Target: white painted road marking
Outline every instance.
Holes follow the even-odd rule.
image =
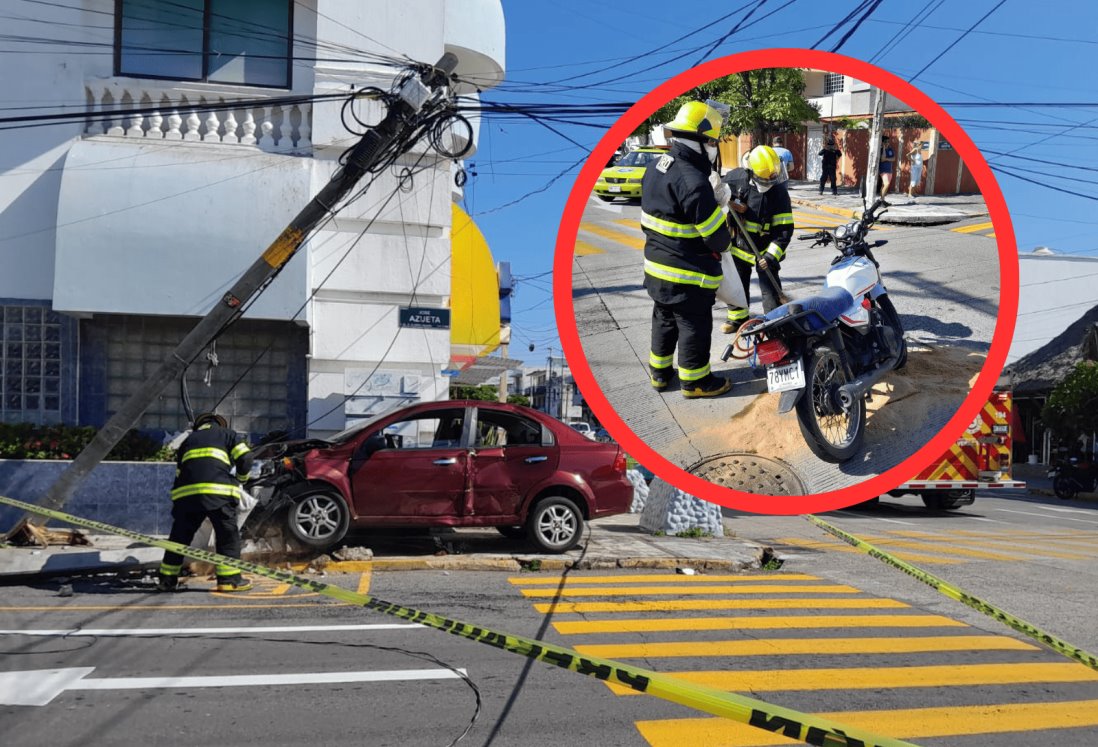
[[[158,677],[132,677],[85,679],[94,671],[94,667],[8,672],[0,673],[0,706],[15,705],[44,706],[66,690],[109,690],[163,688],[176,688],[266,686],[452,679],[456,679],[467,673],[464,669],[379,670],[375,671],[206,676]]]
[[[296,632],[300,633],[315,632],[361,631],[418,629],[425,630],[424,626],[413,623],[380,623],[373,624],[310,626],[268,626],[205,628],[162,628],[102,629],[21,629],[0,630],[0,635],[55,636],[92,636],[97,637],[120,636],[146,636],[201,635]]]
[[[1033,512],[1019,511],[1008,509],[991,509],[994,510],[1011,513],[1021,514],[1043,518],[1054,518],[1047,515]],[[1082,519],[1078,519],[1070,517],[1054,517],[1064,520],[1098,525],[1098,521],[1091,521]]]

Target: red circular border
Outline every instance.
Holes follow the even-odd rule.
[[[873,65],[842,55],[806,49],[768,49],[732,55],[697,66],[661,84],[630,108],[606,133],[581,170],[567,202],[558,232],[554,262],[554,305],[562,346],[577,384],[600,421],[628,453],[660,477],[688,493],[723,506],[758,513],[793,514],[831,510],[872,499],[911,479],[948,451],[985,405],[1004,366],[1014,331],[1018,301],[1019,274],[1016,242],[1005,200],[987,162],[961,127],[935,102],[907,82]],[[942,430],[906,460],[886,472],[841,490],[801,496],[772,497],[732,490],[691,474],[664,458],[632,432],[604,396],[591,371],[579,339],[572,298],[572,261],[579,223],[598,175],[619,144],[635,131],[650,114],[670,100],[695,87],[720,76],[765,67],[792,67],[818,69],[844,73],[888,92],[912,106],[946,137],[977,181],[995,229],[1000,269],[1000,301],[996,327],[986,362],[967,398]]]

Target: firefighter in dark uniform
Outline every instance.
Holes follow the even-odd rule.
[[[673,358],[678,349],[678,371],[683,395],[688,398],[713,397],[729,391],[732,381],[711,374],[709,362],[713,324],[712,309],[722,276],[719,254],[730,247],[731,238],[718,197],[728,198],[729,192],[715,177],[713,166],[722,120],[720,112],[704,102],[689,102],[680,108],[674,120],[664,127],[672,147],[646,170],[642,186],[642,228],[645,234],[644,284],[654,302],[650,353],[651,385],[658,390],[666,389],[673,376]]]
[[[217,553],[234,558],[241,558],[241,538],[237,523],[238,507],[242,494],[241,484],[251,469],[253,458],[248,445],[240,435],[228,428],[225,418],[214,413],[204,413],[195,419],[193,431],[178,449],[176,478],[171,491],[173,523],[168,540],[188,546],[205,518],[209,519],[214,529]],[[173,591],[177,589],[183,562],[182,555],[167,550],[160,567],[158,590]],[[216,569],[217,591],[247,591],[253,587],[236,568],[218,565]]]
[[[768,312],[781,305],[780,264],[784,259],[795,229],[790,198],[785,185],[788,177],[777,153],[770,146],[756,146],[745,160],[745,168],[735,169],[724,176],[723,180],[731,189],[734,200],[730,207],[740,214],[741,220],[761,257],[757,260],[746,237],[738,231],[730,251],[744,287],[745,298],[750,300],[749,288],[752,269],[756,269],[759,280],[764,312]],[[726,320],[720,329],[725,333],[735,333],[748,317],[749,309],[728,306]]]

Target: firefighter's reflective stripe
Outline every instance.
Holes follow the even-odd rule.
[[[231,577],[240,575],[240,571],[232,566],[218,565],[215,568],[215,575],[219,577]]]
[[[733,245],[729,249],[730,253],[735,257],[748,263],[754,265],[756,261],[755,256],[751,253]]]
[[[719,205],[710,217],[702,223],[696,225],[698,233],[701,237],[708,237],[717,231],[724,223],[724,214]]]
[[[788,212],[786,213],[778,213],[772,216],[768,227],[773,227],[783,225],[793,225],[794,221],[792,212]]]
[[[746,220],[744,222],[744,226],[747,231],[751,233],[761,233],[764,229],[763,225],[754,221]]]
[[[163,576],[180,576],[182,569],[182,564],[173,565],[162,562],[159,568],[159,574]]]
[[[654,353],[650,351],[650,357],[649,361],[652,368],[660,369],[672,367],[673,355],[662,356],[658,356]]]
[[[784,259],[785,251],[780,245],[772,241],[765,251],[765,253],[771,256],[776,260],[780,262]]]
[[[241,442],[236,445],[232,450],[231,455],[233,460],[239,459],[243,455],[249,452],[249,448],[246,442]]]
[[[737,322],[746,320],[748,318],[749,314],[748,310],[744,308],[737,308],[729,307],[727,310],[727,317],[728,321]]]
[[[642,212],[641,219],[641,225],[660,234],[674,238],[700,238],[701,236],[696,226],[691,224],[682,224],[664,220],[651,215],[647,213]]]
[[[171,491],[171,499],[175,500],[193,495],[205,494],[208,495],[220,495],[240,499],[241,497],[241,488],[237,486],[218,483],[208,483],[198,483],[181,486],[176,488]]]
[[[213,458],[227,465],[231,465],[229,454],[222,449],[214,447],[199,448],[191,449],[181,455],[180,463],[193,459],[202,458]]]
[[[710,364],[707,362],[704,366],[695,369],[679,368],[679,375],[681,380],[685,382],[700,380],[710,373]]]
[[[644,266],[645,273],[653,277],[673,283],[697,286],[706,289],[715,290],[720,284],[723,275],[711,275],[661,264],[645,259]]]

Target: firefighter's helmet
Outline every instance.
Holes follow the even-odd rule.
[[[665,132],[675,136],[702,141],[719,139],[723,118],[721,113],[704,102],[692,101],[681,106],[674,120],[664,126]]]
[[[214,412],[207,412],[199,415],[195,418],[193,428],[197,429],[202,426],[208,424],[214,424],[225,429],[228,425],[227,420],[222,416]]]
[[[764,145],[754,147],[748,156],[748,167],[752,175],[752,179],[759,190],[764,192],[787,179],[783,163],[778,155],[772,147]]]

